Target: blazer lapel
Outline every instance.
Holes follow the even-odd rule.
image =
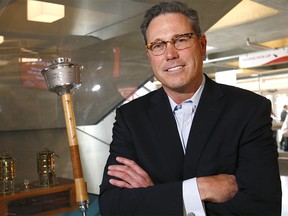
[[[215,83],[206,76],[206,80],[204,89],[196,111],[191,128],[186,150],[184,165],[184,179],[192,178],[197,176],[197,168],[198,162],[205,147],[209,138],[210,134],[213,130],[216,125],[217,121],[220,117],[224,107],[224,103],[220,99],[223,95],[221,91],[217,88],[217,84]]]
[[[168,97],[163,89],[161,87],[151,99],[151,104],[147,111],[152,123],[152,127],[155,128],[156,139],[160,142],[162,150],[166,154],[161,156],[163,157],[168,156],[167,161],[168,164],[173,162],[175,167],[176,163],[178,167],[180,164],[182,168],[183,162],[184,154],[176,123],[169,101]]]

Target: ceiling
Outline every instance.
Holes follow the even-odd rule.
[[[144,11],[153,4],[159,2],[158,0],[94,0],[84,0],[80,1],[74,0],[47,0],[47,2],[63,4],[66,6],[65,13],[65,18],[50,24],[27,21],[27,8],[26,0],[2,0],[0,4],[0,35],[5,37],[4,43],[0,44],[0,68],[8,65],[12,67],[11,60],[17,62],[19,56],[24,54],[32,57],[39,56],[43,58],[57,55],[62,48],[70,51],[99,41],[107,40],[134,31],[139,31],[139,27]],[[238,68],[237,62],[239,55],[266,49],[271,49],[288,46],[288,30],[287,26],[288,14],[288,0],[258,0],[230,1],[220,0],[216,1],[210,0],[186,0],[185,2],[195,8],[199,11],[202,29],[207,34],[208,45],[215,49],[209,50],[204,66],[204,72],[212,76],[217,71],[232,69]],[[246,71],[238,77],[245,77],[259,72],[287,68],[287,64],[282,64],[277,66],[254,68]],[[230,11],[227,18],[222,17]],[[238,6],[231,11],[234,6]]]
[[[4,36],[4,42],[0,44],[0,122],[6,121],[15,122],[8,126],[0,126],[0,130],[14,130],[44,127],[43,121],[51,127],[62,126],[58,120],[61,107],[54,97],[36,90],[28,90],[23,88],[23,73],[18,71],[25,69],[22,64],[25,60],[34,58],[48,61],[59,56],[68,56],[86,68],[84,80],[86,84],[76,95],[80,105],[75,106],[76,113],[80,113],[84,116],[82,121],[76,117],[77,122],[83,124],[96,122],[114,107],[118,105],[121,95],[130,93],[150,77],[151,72],[143,45],[143,41],[139,28],[145,11],[160,0],[46,0],[46,2],[61,4],[65,5],[65,17],[52,23],[33,22],[27,20],[27,0],[0,0],[0,36]],[[288,0],[282,0],[193,0],[182,0],[187,4],[199,11],[202,30],[207,35],[208,45],[214,49],[208,49],[204,64],[204,72],[213,78],[216,72],[239,69],[238,61],[240,55],[279,48],[288,47],[288,30],[287,26],[288,14]],[[287,62],[280,63],[243,69],[236,76],[240,79],[248,78],[252,76],[265,76],[273,74],[284,74],[287,78],[288,66]],[[111,73],[115,68],[115,57],[111,51],[117,46],[121,48],[121,60],[120,69],[123,76],[116,79]],[[90,91],[97,81],[102,82],[106,93],[95,95]],[[48,111],[50,116],[43,120],[43,116],[35,115],[36,109]],[[37,105],[31,103],[31,97],[37,97]],[[49,111],[47,107],[53,102],[56,106]],[[27,120],[27,115],[31,120],[31,125]],[[37,80],[42,75],[38,74]]]
[[[266,0],[256,0],[252,1],[242,1],[221,20],[216,25],[211,27],[206,33],[208,40],[208,45],[216,48],[215,50],[211,50],[208,54],[206,61],[204,61],[205,67],[205,73],[212,74],[218,71],[222,71],[232,69],[238,69],[238,59],[239,55],[248,54],[254,52],[262,52],[266,50],[271,50],[288,46],[288,30],[287,26],[288,14],[288,1],[284,0],[276,0],[272,1]],[[282,64],[259,67],[249,68],[246,69],[236,76],[239,78],[246,78],[250,76],[276,74],[288,72],[288,66],[287,62]],[[227,24],[227,18],[229,22]]]

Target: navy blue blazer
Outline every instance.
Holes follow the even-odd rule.
[[[99,202],[101,215],[183,215],[182,181],[190,178],[220,174],[231,174],[236,175],[239,191],[232,199],[224,203],[205,202],[206,215],[281,215],[281,184],[279,175],[277,147],[274,145],[271,127],[271,104],[269,100],[261,96],[246,90],[216,83],[206,76],[206,83],[196,111],[187,144],[186,154],[184,155],[175,120],[165,91],[161,88],[118,108],[116,112],[116,121],[113,128],[113,140],[110,146],[110,155],[107,161],[100,190]],[[154,182],[155,186],[145,188],[127,189],[114,187],[108,182],[110,178],[107,174],[107,166],[117,163],[115,159],[118,155],[132,159],[146,171]]]

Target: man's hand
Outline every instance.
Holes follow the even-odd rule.
[[[219,175],[212,176],[202,177],[197,178],[197,182],[201,200],[204,201],[209,201],[218,203],[227,201],[234,197],[234,196],[238,191],[238,186],[234,175],[223,174],[219,174]]]
[[[111,184],[118,187],[125,188],[135,188],[153,186],[154,184],[148,174],[139,166],[133,161],[126,158],[121,157],[117,157],[116,160],[123,165],[110,165],[108,168],[108,175],[115,177],[120,179],[121,180],[111,179],[109,180],[110,184]]]

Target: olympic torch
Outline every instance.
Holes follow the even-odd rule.
[[[89,201],[86,187],[83,175],[80,157],[77,137],[76,132],[76,127],[73,104],[72,95],[75,90],[79,89],[81,85],[80,78],[80,73],[83,68],[83,66],[71,63],[71,59],[64,57],[60,57],[52,60],[51,65],[41,71],[45,79],[49,91],[57,93],[57,95],[61,96],[64,113],[69,144],[71,160],[72,162],[75,185],[76,193],[76,201],[81,211],[83,216],[85,216],[89,205]]]

